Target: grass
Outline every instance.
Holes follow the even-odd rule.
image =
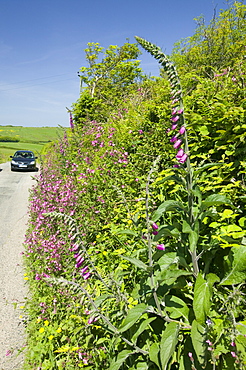
[[[10,160],[10,156],[14,154],[15,151],[21,149],[26,150],[30,150],[34,152],[36,156],[40,156],[44,150],[45,146],[61,137],[66,129],[61,127],[34,127],[12,126],[0,126],[0,162],[5,162]]]

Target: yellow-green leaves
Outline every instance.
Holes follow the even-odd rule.
[[[202,202],[202,210],[204,210],[212,206],[218,206],[224,204],[231,204],[231,201],[225,196],[221,194],[213,194],[209,196]]]
[[[239,284],[245,281],[246,277],[246,246],[244,245],[243,245],[239,247],[233,247],[230,255],[230,259],[229,258],[227,263],[231,265],[229,270],[225,277],[221,282],[220,284],[222,285],[226,285]],[[231,264],[230,260],[231,259],[232,259],[232,263]]]

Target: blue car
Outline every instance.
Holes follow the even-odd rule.
[[[37,171],[36,162],[37,156],[36,158],[34,154],[32,151],[24,150],[19,150],[15,152],[14,156],[10,156],[11,159],[12,157],[11,164],[11,171],[20,170],[28,170]]]

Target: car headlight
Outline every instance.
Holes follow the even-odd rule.
[[[15,165],[17,165],[19,163],[13,160],[12,161],[11,163]]]
[[[34,159],[33,161],[30,162],[31,165],[34,165],[35,163]]]

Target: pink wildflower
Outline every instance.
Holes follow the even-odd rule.
[[[87,273],[83,275],[83,279],[86,280],[90,277],[91,273],[90,275],[90,272],[87,272]]]
[[[182,142],[182,141],[183,140],[179,139],[174,143],[173,147],[176,149],[177,149],[181,146]]]
[[[172,116],[171,120],[174,124],[176,122],[179,120],[179,116],[178,115],[173,117]]]
[[[191,361],[194,362],[194,360],[192,352],[189,352],[188,355]]]
[[[154,221],[151,226],[152,226],[153,230],[157,230],[158,228],[158,226]]]
[[[181,164],[185,163],[188,157],[188,156],[185,152],[182,157],[179,159],[179,163],[181,163]]]
[[[186,128],[183,126],[182,126],[179,131],[179,132],[182,136],[186,131]]]
[[[170,140],[171,143],[173,143],[177,141],[177,137],[175,134]]]
[[[177,152],[176,158],[179,159],[184,155],[184,151],[181,147],[181,149],[179,149],[178,154]]]

